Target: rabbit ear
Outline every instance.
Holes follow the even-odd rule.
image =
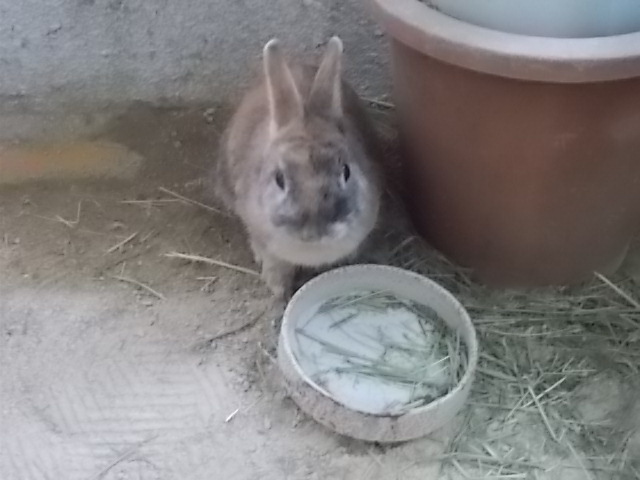
[[[292,73],[287,64],[278,39],[272,39],[264,46],[264,67],[266,78],[269,101],[269,110],[271,122],[272,133],[288,125],[295,120],[302,119],[304,112],[302,99],[294,80]]]
[[[323,113],[332,118],[339,118],[343,117],[342,98],[341,61],[343,49],[343,43],[339,37],[334,36],[328,42],[324,56],[317,73],[311,91],[309,103],[311,111]]]

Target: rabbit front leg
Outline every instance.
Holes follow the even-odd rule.
[[[277,301],[284,302],[288,301],[293,292],[294,279],[296,270],[295,266],[283,261],[278,258],[271,255],[264,251],[260,251],[260,255],[262,260],[262,278],[273,293]]]
[[[263,253],[264,249],[259,242],[258,243],[255,239],[251,239],[250,242],[251,251],[252,251],[255,263],[258,265],[262,265],[263,263]]]
[[[255,238],[251,238],[250,243],[251,249],[256,263],[262,266],[261,277],[273,293],[277,301],[282,302],[286,302],[292,294],[296,269],[293,265],[283,261],[268,253],[263,244]]]

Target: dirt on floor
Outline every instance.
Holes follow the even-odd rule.
[[[96,142],[93,149],[70,147],[49,147],[49,153],[65,159],[76,154],[78,160],[40,173],[46,180],[26,183],[22,170],[9,179],[10,163],[5,163],[4,185],[0,179],[0,405],[0,476],[3,480],[166,479],[196,480],[201,479],[435,479],[438,464],[428,460],[442,450],[443,440],[437,436],[387,450],[341,438],[302,415],[281,388],[271,360],[277,337],[273,324],[277,319],[268,290],[253,275],[165,257],[170,251],[201,255],[256,269],[242,229],[236,219],[180,200],[176,194],[210,204],[202,180],[214,159],[221,118],[210,109],[154,109],[139,104],[118,115],[82,141]],[[91,159],[104,142],[121,146],[116,159],[140,160],[136,174],[125,179]],[[28,150],[34,165],[44,164],[37,155],[47,155],[47,146]]]
[[[216,143],[227,112],[213,108],[160,109],[137,104],[82,134],[83,148],[73,147],[73,136],[25,153],[14,145],[13,158],[27,158],[35,171],[0,178],[0,479],[5,480],[227,480],[339,479],[352,480],[425,480],[441,478],[626,479],[638,472],[630,462],[620,464],[612,452],[610,464],[590,470],[591,457],[576,453],[560,458],[550,454],[546,424],[564,419],[545,419],[535,403],[556,402],[555,385],[543,392],[544,384],[531,383],[542,392],[536,399],[508,406],[487,404],[483,395],[499,391],[481,377],[471,406],[455,424],[429,438],[390,447],[372,445],[340,437],[303,415],[286,396],[273,363],[278,313],[267,290],[256,275],[169,257],[172,252],[205,256],[250,269],[256,269],[239,221],[216,210],[202,181],[215,158]],[[637,398],[620,390],[629,380],[589,370],[589,382],[571,378],[587,370],[587,363],[575,362],[563,372],[577,397],[576,409],[595,426],[623,414],[628,424],[640,420]],[[433,263],[421,269],[414,251],[404,265],[429,274],[461,296],[482,329],[496,314],[499,301],[483,290],[482,315],[469,292],[467,280],[459,270],[438,270]],[[384,262],[414,240],[407,232],[389,236],[387,231],[371,257]],[[40,155],[66,157],[67,176],[43,168]],[[515,321],[480,333],[485,347],[490,335],[501,335],[503,345],[521,334],[504,333]],[[624,446],[627,457],[640,454],[640,434],[631,429]],[[123,176],[103,165],[126,158],[134,172]],[[543,356],[556,354],[538,345],[525,361],[539,364]],[[539,464],[514,454],[518,446],[538,456]],[[629,371],[637,371],[640,359],[628,353]],[[478,443],[456,456],[451,448]],[[484,364],[486,378],[494,381],[497,374]],[[485,349],[505,365],[510,358]],[[500,382],[517,387],[511,377],[502,375]],[[104,162],[94,163],[95,151],[105,155]],[[449,459],[446,477],[440,471],[444,459]],[[34,172],[49,179],[27,181]],[[515,368],[513,376],[534,375]],[[640,346],[640,336],[624,339]],[[521,420],[534,414],[536,424]]]

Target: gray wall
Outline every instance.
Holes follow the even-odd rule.
[[[260,54],[262,46],[270,37],[279,36],[291,49],[313,49],[333,34],[339,34],[346,44],[346,75],[363,94],[378,95],[388,90],[385,41],[366,11],[367,0],[0,0],[0,108],[27,104],[38,107],[48,105],[95,106],[140,100],[163,103],[220,102],[235,96],[247,80],[253,62]]]

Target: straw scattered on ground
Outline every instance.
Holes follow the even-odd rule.
[[[468,272],[453,265],[431,249],[418,237],[397,232],[386,236],[386,243],[392,253],[390,263],[422,273],[437,281],[454,293],[469,311],[477,329],[481,351],[477,376],[468,407],[462,416],[460,431],[447,447],[444,457],[443,478],[594,479],[640,479],[640,307],[637,282],[630,278],[611,278],[595,273],[593,280],[575,288],[551,288],[525,291],[497,292],[476,284],[471,280]]]
[[[259,272],[248,268],[236,265],[223,261],[197,255],[187,254],[176,252],[170,252],[163,255],[166,257],[180,259],[192,262],[202,263],[219,267],[254,276],[260,276]]]

